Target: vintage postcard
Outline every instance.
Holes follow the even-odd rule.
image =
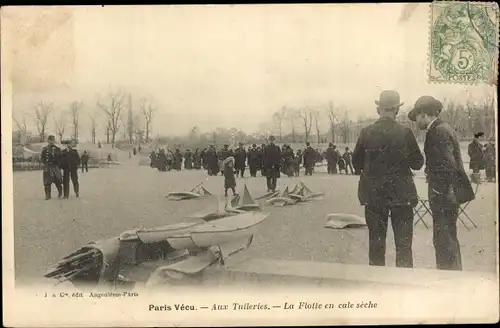
[[[25,327],[341,325],[376,324],[487,323],[499,321],[497,151],[499,8],[495,2],[443,2],[424,3],[247,5],[1,7],[1,16],[3,325]]]

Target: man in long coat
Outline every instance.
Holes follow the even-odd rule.
[[[71,179],[76,197],[79,197],[79,188],[78,173],[78,169],[81,163],[81,160],[77,150],[73,147],[77,144],[72,140],[67,142],[67,148],[62,152],[61,161],[61,167],[63,170],[63,191],[65,199],[69,198],[70,190],[69,184]]]
[[[235,149],[234,156],[235,162],[234,166],[235,164],[236,175],[240,174],[241,177],[244,177],[244,175],[246,163],[247,154],[243,146],[243,143],[239,143],[239,147]]]
[[[62,198],[62,176],[60,167],[61,163],[61,155],[62,157],[61,149],[55,145],[55,138],[52,134],[48,138],[48,145],[44,147],[41,153],[41,161],[43,165],[43,181],[45,192],[45,199],[47,200],[51,199],[51,186],[53,182],[55,184],[58,191],[58,198]]]
[[[250,171],[251,178],[252,177],[256,177],[257,171],[259,169],[260,165],[260,153],[255,143],[254,145],[253,143],[252,148],[249,149],[248,154],[248,158],[247,160]]]
[[[479,178],[480,174],[480,170],[484,169],[485,165],[483,147],[480,142],[480,138],[484,137],[484,133],[480,132],[475,134],[473,141],[469,144],[468,149],[468,153],[470,160],[469,167],[473,172]]]
[[[262,169],[266,177],[267,187],[268,191],[275,191],[277,186],[277,180],[280,176],[280,172],[281,152],[279,147],[274,144],[275,137],[270,135],[268,145],[265,146],[263,150],[263,167]]]
[[[316,159],[317,159],[317,154],[315,150],[311,147],[309,142],[306,143],[306,148],[303,153],[303,157],[305,170],[305,175],[312,175]]]
[[[339,158],[339,154],[337,150],[336,151],[336,146],[331,143],[330,143],[325,153],[325,155],[327,162],[327,170],[328,174],[337,174],[337,163]]]
[[[389,90],[381,93],[379,101],[375,101],[380,119],[362,130],[352,155],[352,162],[355,168],[362,169],[358,187],[358,195],[360,203],[365,206],[365,216],[369,234],[369,265],[385,266],[386,239],[389,215],[390,215],[396,250],[396,267],[413,267],[412,249],[414,208],[418,202],[416,187],[414,183],[412,170],[419,170],[423,165],[424,160],[414,135],[410,129],[394,121],[402,104],[399,95],[396,91]]]
[[[218,174],[219,170],[218,156],[214,145],[211,145],[207,152],[206,153],[206,162],[208,174],[210,176],[214,176]]]
[[[447,123],[438,118],[443,106],[441,102],[430,96],[422,96],[416,102],[414,108],[408,115],[409,119],[416,122],[421,130],[427,129],[424,147],[425,157],[425,169],[428,185],[428,194],[433,220],[433,241],[435,252],[437,269],[446,270],[462,270],[461,252],[457,234],[457,223],[459,212],[459,204],[465,203],[475,198],[471,183],[465,171],[461,155],[460,146],[455,130]]]
[[[485,145],[485,149],[484,153],[485,157],[485,161],[486,177],[488,182],[494,182],[496,178],[496,164],[495,166],[496,156],[495,137],[490,137],[489,140],[488,144]]]

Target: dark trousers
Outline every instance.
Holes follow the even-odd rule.
[[[84,172],[84,168],[86,173],[87,171],[88,173],[88,163],[84,162],[83,161],[81,165],[82,173]]]
[[[251,177],[256,177],[258,168],[257,166],[250,166],[250,173]]]
[[[77,170],[75,169],[73,170],[64,170],[63,173],[63,187],[64,197],[69,197],[70,189],[69,190],[69,185],[70,179],[71,179],[73,186],[74,191],[78,196],[79,192],[79,186]]]
[[[486,166],[485,172],[486,174],[486,178],[489,180],[487,181],[491,181],[495,180],[495,165],[494,160],[492,163],[488,163]]]
[[[396,267],[413,267],[412,247],[413,231],[413,208],[409,206],[390,207],[381,205],[367,205],[365,208],[365,215],[369,233],[369,264],[375,266],[385,266],[386,241],[389,213],[391,217],[391,223],[395,241],[396,253]]]
[[[337,174],[337,167],[335,162],[328,162],[327,164],[327,168],[328,174]]]
[[[238,174],[242,177],[244,177],[245,167],[241,168],[241,167],[236,170],[236,175],[238,175]]]
[[[58,197],[62,197],[62,187],[61,183],[60,170],[58,174],[57,175],[54,171],[52,173],[44,171],[43,174],[43,181],[46,200],[51,198],[51,187],[54,183],[58,191]]]
[[[305,175],[312,175],[313,171],[313,166],[311,165],[307,165],[309,166],[305,166]]]
[[[266,177],[267,184],[267,188],[274,191],[276,188],[277,182],[277,178],[273,176],[269,177]]]
[[[350,163],[346,163],[346,168],[345,166],[346,172],[347,175],[348,173],[348,169],[350,170],[351,174],[354,174],[354,170],[352,164]]]
[[[430,207],[433,218],[433,242],[435,250],[436,262],[437,269],[444,270],[462,270],[462,265],[460,247],[457,234],[457,224],[459,209],[458,205],[454,204],[444,204],[441,202],[436,202],[431,199],[430,202]]]

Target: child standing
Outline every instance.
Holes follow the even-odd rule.
[[[228,193],[228,189],[231,189],[233,193],[233,196],[236,195],[235,189],[236,185],[235,174],[234,165],[235,161],[234,157],[230,156],[224,160],[222,164],[223,166],[224,182],[225,194],[226,198],[228,196],[227,191]]]

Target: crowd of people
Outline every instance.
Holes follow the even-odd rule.
[[[212,176],[219,174],[223,175],[223,162],[229,157],[234,157],[234,167],[238,175],[243,178],[247,167],[251,177],[256,177],[259,170],[264,177],[264,155],[267,144],[253,145],[246,148],[241,142],[238,147],[233,150],[226,144],[219,150],[213,145],[203,149],[198,148],[193,152],[189,149],[183,152],[178,148],[173,152],[168,149],[160,148],[151,152],[150,157],[150,166],[161,171],[182,170],[183,165],[185,170],[197,170],[204,169]],[[294,151],[290,145],[284,143],[279,149],[280,160],[279,169],[281,173],[290,177],[299,176],[301,166],[305,167],[305,175],[312,175],[314,168],[318,163],[327,162],[327,173],[332,174],[342,173],[349,174],[357,174],[352,165],[352,153],[347,146],[342,155],[335,145],[331,142],[326,150],[314,149],[308,141],[305,148]]]

